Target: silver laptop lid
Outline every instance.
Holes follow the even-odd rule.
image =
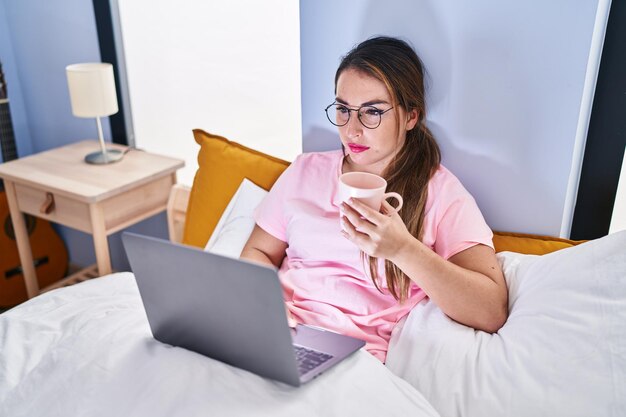
[[[290,332],[287,321],[282,293],[276,270],[270,267],[221,256],[190,247],[155,238],[124,232],[122,238],[131,267],[136,279],[154,338],[168,344],[185,348],[263,376],[298,386],[300,382]]]

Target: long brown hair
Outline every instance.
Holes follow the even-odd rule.
[[[414,128],[407,132],[404,144],[384,171],[383,176],[388,182],[388,191],[395,191],[402,195],[404,202],[400,215],[409,232],[418,239],[422,240],[422,232],[429,181],[439,167],[441,156],[439,147],[433,135],[424,123],[426,111],[423,64],[412,47],[403,40],[389,37],[373,37],[354,47],[342,60],[337,70],[335,78],[335,90],[341,73],[348,69],[355,69],[376,78],[385,84],[395,106],[400,106],[407,112],[417,109],[418,121]],[[402,302],[408,298],[410,278],[391,262],[385,259],[385,270],[387,286],[394,298]],[[369,271],[374,284],[380,292],[378,270],[378,258],[370,257],[362,252],[364,263],[369,263]],[[398,128],[401,129],[404,121],[398,119]]]

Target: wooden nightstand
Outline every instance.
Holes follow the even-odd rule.
[[[182,160],[132,149],[118,162],[106,165],[91,165],[84,162],[84,155],[99,149],[98,141],[83,141],[5,163],[0,165],[0,176],[4,181],[7,197],[27,290],[28,297],[32,298],[40,293],[24,217],[19,213],[26,213],[88,233],[93,236],[97,265],[97,276],[108,274],[112,272],[107,236],[165,210],[171,187],[176,183],[176,171],[185,165]],[[54,203],[46,214],[42,208],[51,197]],[[41,291],[62,286],[67,278]],[[110,148],[127,149],[121,145],[107,144]]]

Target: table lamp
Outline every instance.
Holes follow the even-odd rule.
[[[110,63],[81,63],[67,66],[66,71],[73,115],[77,117],[88,118],[96,117],[100,150],[89,154],[85,156],[85,162],[92,164],[106,164],[118,161],[123,157],[124,153],[119,150],[107,149],[104,142],[100,117],[112,115],[118,112],[118,105],[116,95],[113,68]]]

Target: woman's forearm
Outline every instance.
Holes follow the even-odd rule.
[[[508,312],[507,291],[500,267],[491,248],[483,245],[477,245],[446,260],[441,257],[416,239],[411,238],[391,261],[395,264],[408,276],[452,319],[466,325],[489,332],[496,332],[506,321]]]

